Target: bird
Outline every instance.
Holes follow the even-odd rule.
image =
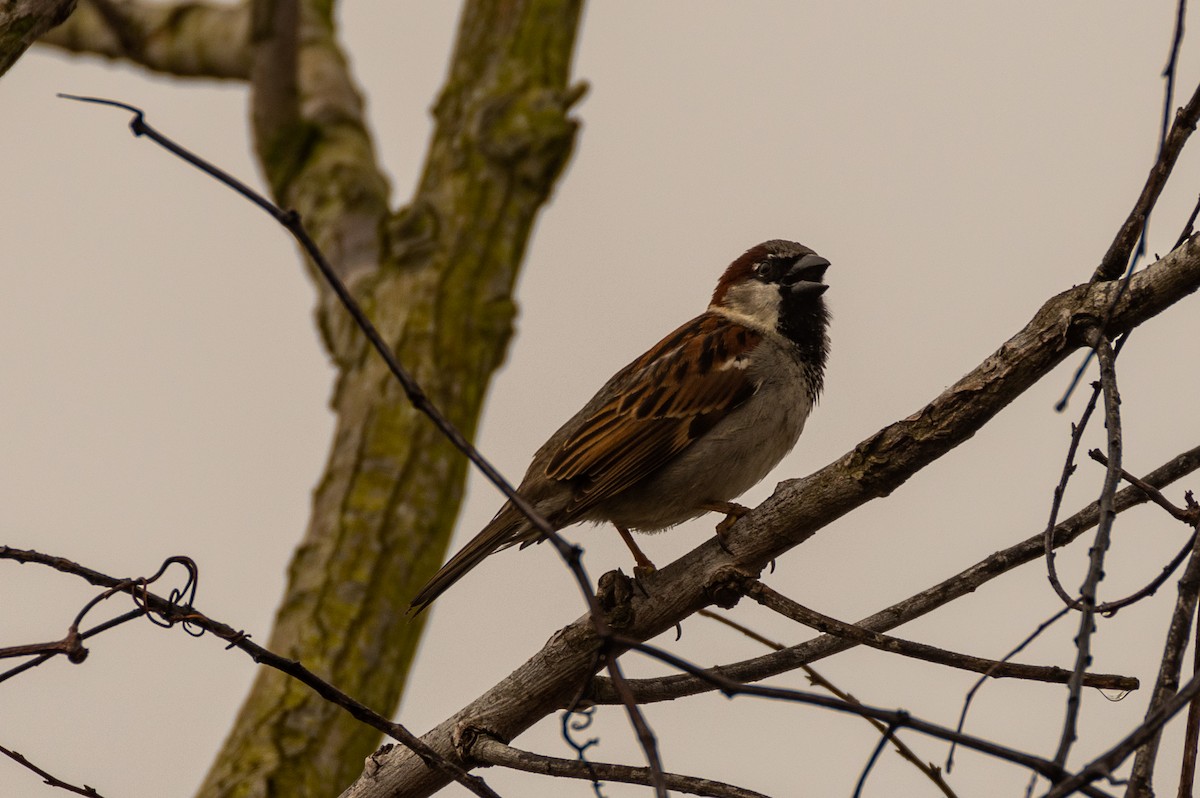
[[[579,522],[612,523],[635,557],[635,574],[654,569],[629,532],[659,532],[711,511],[725,513],[718,537],[748,510],[732,501],[764,478],[795,445],[823,387],[830,317],[823,295],[829,287],[822,281],[830,262],[808,247],[776,238],[749,248],[723,271],[706,310],[677,329],[617,373],[537,450],[517,490],[556,530]],[[493,519],[437,572],[412,600],[409,613],[419,613],[485,558],[502,549],[539,543],[544,535],[510,502],[506,502]]]

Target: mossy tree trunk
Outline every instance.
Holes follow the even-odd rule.
[[[310,232],[403,362],[452,421],[471,437],[491,376],[504,357],[516,309],[511,294],[533,224],[570,155],[577,127],[567,114],[580,93],[568,83],[582,0],[467,0],[446,84],[435,106],[436,127],[418,190],[405,207],[394,211],[363,116],[362,102],[339,42],[332,0],[254,0],[238,8],[191,4],[172,15],[159,6],[127,5],[119,21],[85,4],[48,42],[64,49],[126,59],[172,74],[250,80],[256,150],[277,204],[299,211]],[[338,420],[326,469],[314,496],[310,524],[290,564],[288,584],[268,646],[308,667],[384,715],[397,706],[423,624],[404,615],[409,598],[441,563],[459,509],[467,462],[415,410],[324,285],[316,318],[338,372],[331,402]],[[285,676],[265,668],[260,673],[200,791],[201,797],[333,795],[354,780],[380,736]]]

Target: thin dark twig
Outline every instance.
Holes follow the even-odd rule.
[[[830,634],[884,651],[973,672],[987,674],[994,678],[1018,678],[1050,682],[1067,683],[1073,672],[1057,667],[1026,665],[981,658],[883,634],[827,616],[786,597],[755,579],[749,583],[745,593],[765,607],[816,630]],[[1135,690],[1138,683],[1135,678],[1106,674],[1086,674],[1085,685],[1104,689]]]
[[[616,688],[622,695],[622,703],[648,760],[649,769],[651,773],[651,785],[655,791],[656,798],[666,798],[667,794],[666,782],[655,736],[641,712],[617,661],[616,655],[606,654],[608,672]]]
[[[1149,583],[1126,597],[1101,603],[1096,606],[1095,611],[1101,615],[1110,615],[1147,597],[1154,595],[1186,559],[1191,552],[1197,533],[1193,532],[1189,539],[1184,545]],[[1183,510],[1173,505],[1153,486],[1121,469],[1121,477],[1143,492],[1152,501],[1167,510],[1172,516],[1193,526],[1200,521],[1200,512],[1195,508]],[[1089,457],[1107,466],[1109,461],[1098,449],[1089,450]]]
[[[25,645],[0,649],[0,658],[39,655],[37,659],[23,664],[0,675],[0,682],[51,659],[56,655],[63,654],[74,664],[82,663],[88,657],[88,650],[82,646],[82,640],[133,618],[145,615],[157,624],[162,625],[147,608],[142,607],[140,612],[134,612],[121,617],[116,623],[107,623],[95,628],[85,635],[81,635],[78,630],[84,619],[97,605],[118,593],[132,593],[137,604],[137,592],[130,589],[139,586],[143,589],[161,578],[172,564],[183,564],[188,570],[188,579],[183,589],[171,591],[171,602],[175,603],[190,590],[193,596],[198,573],[194,561],[185,557],[171,557],[164,561],[157,572],[151,576],[134,580],[123,580],[92,598],[79,610],[68,628],[67,634],[62,640],[49,643]]]
[[[1037,628],[1002,658],[997,664],[1006,662],[1030,644],[1048,628],[1067,614],[1071,608],[1064,607],[1048,619],[1039,624]],[[986,681],[993,676],[990,670],[980,677],[969,690],[965,698],[956,730],[961,733],[971,704],[976,694]],[[947,773],[952,772],[955,751],[957,743],[952,743],[948,751],[945,769]]]
[[[943,777],[941,769],[930,763],[923,761],[903,740],[893,735],[892,742],[898,754],[917,768],[937,786],[947,798],[957,798],[957,795]],[[776,651],[784,650],[785,646],[764,636],[726,616],[707,609],[700,609],[698,614],[723,624]],[[837,697],[849,703],[862,704],[855,696],[841,689],[809,665],[802,665],[801,669],[811,683],[828,691]],[[873,718],[863,717],[882,734],[887,731],[888,725]]]
[[[1193,526],[1200,518],[1200,513],[1180,508],[1168,500],[1159,490],[1138,477],[1121,468],[1119,473],[1121,478],[1143,491],[1151,501],[1161,507],[1178,520]],[[1098,449],[1091,449],[1088,453],[1090,458],[1103,465],[1108,466],[1108,458]]]
[[[1181,766],[1181,773],[1177,798],[1193,798],[1194,785],[1196,776],[1198,748],[1200,748],[1200,696],[1189,703]],[[1200,623],[1195,623],[1194,628],[1193,651],[1193,680],[1200,672]]]
[[[1147,716],[1141,724],[1110,749],[1094,759],[1085,767],[1073,775],[1058,782],[1042,798],[1065,798],[1078,791],[1085,790],[1096,780],[1110,776],[1125,760],[1150,739],[1179,712],[1200,697],[1200,677],[1194,677],[1172,697]]]
[[[94,788],[86,785],[79,787],[59,779],[31,762],[18,752],[0,746],[0,753],[6,756],[40,776],[47,785],[65,790],[69,792],[93,798],[103,798]]]
[[[440,432],[476,466],[485,477],[505,495],[555,547],[572,566],[573,572],[583,567],[572,555],[573,546],[565,541],[552,527],[479,452],[429,398],[417,382],[398,361],[387,344],[306,230],[297,212],[283,210],[238,179],[181,146],[149,125],[142,110],[132,105],[107,99],[59,93],[62,98],[120,108],[135,115],[129,126],[136,137],[146,136],[157,144],[235,191],[267,213],[296,238],[401,386],[412,405],[431,419]],[[585,575],[581,588],[586,596],[594,599],[590,584]],[[592,614],[603,624],[599,611]]]
[[[1095,539],[1090,551],[1089,568],[1080,593],[1082,607],[1079,631],[1076,637],[1077,656],[1071,679],[1068,683],[1068,697],[1062,733],[1054,762],[1064,767],[1068,754],[1077,737],[1076,729],[1080,706],[1084,674],[1091,661],[1091,637],[1095,629],[1095,614],[1098,586],[1103,577],[1104,558],[1108,548],[1114,519],[1114,498],[1120,483],[1122,437],[1121,439],[1120,398],[1117,386],[1113,350],[1099,327],[1092,327],[1087,332],[1088,342],[1096,352],[1099,363],[1108,439],[1108,467],[1099,499],[1099,519]]]
[[[134,619],[141,617],[146,613],[144,609],[136,609],[102,623],[84,632],[79,634],[80,641],[84,640]],[[57,649],[46,651],[33,659],[0,674],[0,683],[4,681],[52,659],[59,654],[70,653]]]
[[[1200,196],[1193,208],[1173,249],[1176,249],[1188,240],[1193,235],[1195,222],[1200,215]]]
[[[594,794],[598,798],[604,798],[601,778],[586,755],[587,750],[599,744],[599,738],[592,737],[581,742],[576,740],[574,732],[583,731],[590,727],[594,719],[596,707],[594,706],[578,709],[571,708],[563,712],[561,719],[561,736],[576,753],[576,761],[581,763],[587,768],[590,775]],[[577,721],[571,719],[577,715],[581,719]]]
[[[706,670],[663,649],[634,639],[614,635],[614,643],[624,648],[642,653],[706,681],[728,698],[744,695],[808,704],[846,713],[878,719],[897,728],[907,728],[932,737],[949,741],[957,740],[962,746],[1025,767],[1055,782],[1067,777],[1067,772],[1052,761],[973,736],[957,733],[950,729],[917,718],[904,711],[882,709],[863,704],[854,704],[819,694],[787,688],[770,687],[738,682],[710,670]],[[1084,794],[1100,798],[1109,794],[1090,786],[1083,787]]]
[[[1060,479],[1054,491],[1050,515],[1043,537],[1044,553],[1048,579],[1053,589],[1062,601],[1069,607],[1078,608],[1078,601],[1070,596],[1062,585],[1057,573],[1056,554],[1052,541],[1058,515],[1068,482],[1076,470],[1075,457],[1088,423],[1099,399],[1101,387],[1098,383],[1093,386],[1093,393],[1080,417],[1079,422],[1072,425],[1072,433]]]
[[[856,784],[855,790],[853,794],[853,798],[861,798],[863,789],[867,778],[883,750],[889,740],[893,740],[895,727],[893,724],[888,724],[884,733],[874,747],[872,752]]]
[[[1170,124],[1179,52],[1184,34],[1186,11],[1186,0],[1179,0],[1177,6],[1175,24],[1170,53],[1162,74],[1165,81],[1165,90],[1160,138],[1160,152],[1167,139]]]
[[[304,684],[326,700],[340,707],[356,719],[380,731],[411,749],[428,766],[438,770],[461,784],[475,794],[487,798],[500,798],[482,779],[467,772],[455,763],[445,758],[405,727],[382,716],[315,674],[298,661],[283,657],[253,642],[245,632],[210,618],[189,605],[176,604],[145,589],[142,579],[119,579],[85,567],[68,559],[0,545],[0,558],[49,566],[61,572],[81,577],[92,584],[108,588],[115,588],[136,597],[137,608],[131,617],[152,613],[167,625],[191,624],[196,628],[212,634],[249,655],[256,663],[277,669]]]
[[[990,581],[1020,566],[1037,560],[1043,553],[1043,533],[1039,533],[995,553],[932,586],[858,621],[856,625],[871,631],[884,632],[909,622],[976,590]],[[858,643],[830,635],[823,635],[781,651],[721,666],[716,671],[739,682],[749,682],[777,675],[854,647]],[[670,700],[713,690],[712,682],[687,674],[630,681],[637,698],[642,703]],[[1200,469],[1200,446],[1174,456],[1145,476],[1147,482],[1159,487],[1168,485]],[[1095,501],[1055,526],[1052,538],[1055,547],[1068,545],[1097,523],[1099,503]],[[586,694],[593,702],[610,704],[619,701],[614,688],[604,677],[596,676]],[[1117,494],[1113,510],[1120,512],[1145,503],[1148,499],[1138,488],[1126,487]]]
[[[130,125],[135,136],[145,136],[166,149],[237,192],[263,210],[289,231],[305,251],[401,386],[413,407],[430,418],[436,427],[530,522],[552,545],[569,568],[585,600],[595,632],[602,642],[610,638],[612,633],[597,602],[592,585],[582,562],[580,547],[567,542],[552,526],[466,438],[429,398],[417,382],[404,368],[306,230],[298,213],[283,210],[239,180],[179,145],[150,126],[145,120],[143,111],[131,105],[101,98],[59,94],[64,98],[121,108],[135,115]],[[635,704],[626,707],[639,739],[644,745],[654,739]],[[645,752],[651,769],[659,767],[657,750],[646,747]],[[616,682],[624,678],[610,659],[610,673]]]
[[[1183,661],[1191,631],[1198,596],[1200,592],[1200,546],[1196,545],[1198,535],[1192,534],[1193,546],[1188,564],[1178,582],[1178,595],[1168,628],[1159,671],[1150,699],[1147,713],[1148,717],[1175,693],[1179,685]],[[1127,798],[1140,798],[1151,784],[1161,736],[1161,727],[1137,750],[1126,794]]]
[[[1092,278],[1092,282],[1115,279],[1125,271],[1135,244],[1143,228],[1145,220],[1151,213],[1172,171],[1180,153],[1196,126],[1197,119],[1200,115],[1200,87],[1199,85],[1186,105],[1176,113],[1173,123],[1161,145],[1155,162],[1151,168],[1144,187],[1129,215],[1118,232]],[[1172,101],[1168,99],[1168,108]]]
[[[1195,126],[1200,112],[1200,85],[1187,105],[1178,111],[1174,124],[1169,127],[1174,99],[1174,89],[1179,49],[1183,38],[1185,1],[1181,0],[1177,8],[1175,28],[1170,54],[1162,75],[1165,81],[1162,123],[1155,162],[1141,194],[1092,277],[1093,282],[1116,279],[1123,271],[1126,279],[1114,298],[1114,306],[1123,294],[1125,286],[1145,252],[1150,215],[1172,171],[1179,154]],[[1078,384],[1094,353],[1089,350],[1056,407],[1061,412]],[[1102,322],[1102,327],[1107,321],[1107,316]]]
[[[651,773],[649,768],[606,763],[590,763],[587,768],[577,761],[538,754],[511,747],[491,737],[480,734],[471,743],[468,752],[472,757],[488,764],[507,767],[528,772],[577,779],[592,779],[595,772],[607,781],[646,785],[651,784]],[[665,773],[664,777],[670,789],[691,794],[719,798],[769,798],[763,794],[737,786],[702,778],[670,773]]]

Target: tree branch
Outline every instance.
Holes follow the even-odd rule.
[[[1092,277],[1092,282],[1117,279],[1125,270],[1134,247],[1142,231],[1145,221],[1154,207],[1188,138],[1195,129],[1200,113],[1200,86],[1198,86],[1187,104],[1179,110],[1167,136],[1163,141],[1156,161],[1152,167],[1144,187],[1133,208]]]
[[[957,446],[1083,343],[1079,334],[1112,307],[1108,333],[1113,334],[1144,322],[1200,287],[1200,242],[1195,239],[1132,278],[1123,296],[1113,305],[1117,283],[1096,283],[1075,287],[1047,301],[1029,324],[972,371],[918,412],[876,433],[837,461],[805,479],[783,483],[773,496],[732,528],[722,546],[712,540],[647,578],[648,598],[633,597],[630,624],[619,632],[640,641],[661,633],[704,605],[735,599],[745,584],[774,558],[806,540],[824,526],[870,500],[890,493],[923,467]],[[493,688],[429,732],[424,739],[439,752],[452,752],[452,731],[463,724],[484,727],[502,739],[512,739],[550,711],[566,703],[594,668],[597,640],[586,617],[559,631],[540,652]],[[392,749],[369,779],[361,778],[343,794],[349,798],[373,798],[401,791],[410,796],[425,796],[444,785],[444,778],[430,773],[403,750]]]
[[[513,769],[550,776],[595,781],[608,781],[644,785],[651,785],[653,775],[650,768],[607,763],[589,762],[546,756],[514,748],[484,734],[476,734],[462,744],[463,755],[484,764],[508,767]],[[665,772],[665,785],[671,790],[689,794],[719,798],[769,798],[763,794],[740,787],[713,780]]]
[[[154,577],[142,579],[119,579],[79,564],[66,558],[0,545],[0,559],[48,566],[60,572],[80,577],[91,584],[109,589],[99,598],[106,598],[113,593],[126,593],[133,597],[140,610],[132,616],[149,615],[160,626],[169,627],[179,624],[200,630],[195,636],[208,632],[247,654],[257,663],[279,671],[307,687],[330,705],[341,708],[356,720],[388,735],[409,747],[431,768],[443,770],[475,794],[495,798],[495,794],[478,778],[467,773],[458,765],[436,754],[403,725],[389,720],[315,674],[300,662],[280,655],[253,642],[245,632],[208,617],[190,605],[190,596],[183,597],[185,603],[177,603],[178,599],[169,600],[148,591],[147,586],[163,574],[173,558],[169,559]],[[37,664],[59,653],[70,655],[69,650],[42,653]],[[118,624],[109,622],[83,636],[87,637]],[[95,605],[98,599],[92,599],[83,612]],[[128,620],[131,613],[116,620]],[[188,584],[194,585],[194,572]]]
[[[38,38],[54,27],[60,25],[75,10],[76,0],[12,0],[0,4],[0,77],[4,74]]]
[[[887,631],[924,615],[943,605],[974,591],[987,582],[1015,568],[1036,560],[1044,553],[1043,532],[992,555],[932,587],[859,621],[856,626],[876,632]],[[825,635],[779,652],[715,668],[716,673],[741,681],[755,681],[785,672],[851,648],[858,644],[830,635]],[[640,703],[669,700],[713,690],[712,683],[687,675],[631,680],[631,686]],[[1146,482],[1162,487],[1200,469],[1200,446],[1174,458],[1147,475]],[[1053,546],[1065,546],[1098,522],[1098,501],[1057,525],[1053,531]],[[1113,507],[1118,513],[1148,501],[1138,488],[1130,487],[1118,492]],[[587,697],[595,703],[609,704],[617,701],[612,689],[605,679],[597,676]]]
[[[1178,583],[1178,596],[1168,628],[1159,672],[1151,695],[1147,713],[1148,718],[1178,690],[1183,657],[1186,652],[1200,590],[1200,534],[1193,535],[1193,549],[1187,566]],[[1125,798],[1141,798],[1152,795],[1152,776],[1161,736],[1161,727],[1137,750]]]
[[[71,53],[98,56],[111,60],[133,62],[153,72],[180,77],[228,80],[248,80],[250,71],[249,16],[247,2],[231,5],[183,0],[176,3],[152,3],[135,0],[82,0],[77,10],[64,24],[42,36],[38,44]]]
[[[755,579],[746,594],[764,606],[790,619],[822,632],[880,650],[930,662],[986,675],[993,678],[1014,678],[1066,684],[1072,675],[1071,671],[1059,667],[1028,665],[991,660],[937,648],[932,646],[885,635],[823,615],[780,594]],[[1129,691],[1138,689],[1139,682],[1136,678],[1117,675],[1086,673],[1083,678],[1084,685],[1097,688]]]

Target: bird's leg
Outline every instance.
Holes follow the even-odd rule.
[[[749,513],[750,509],[737,503],[724,501],[711,501],[700,505],[704,510],[723,513],[726,517],[716,525],[716,533],[722,549],[731,554],[726,545],[726,537],[729,531],[738,520]]]
[[[635,576],[639,578],[654,572],[657,569],[647,556],[643,553],[634,540],[629,530],[618,525],[614,524],[621,538],[629,549],[633,556],[636,564],[634,570]]]

